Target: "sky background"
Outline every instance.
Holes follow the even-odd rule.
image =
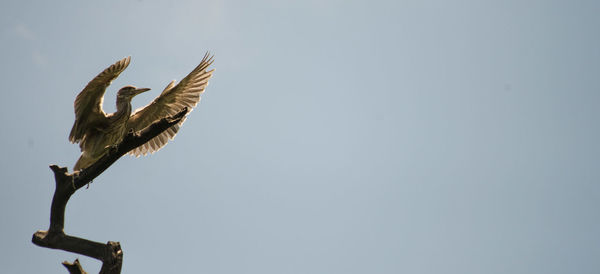
[[[66,140],[74,119],[73,101],[87,82],[112,63],[131,54],[131,66],[107,89],[104,110],[113,112],[116,90],[127,84],[154,89],[133,99],[134,108],[147,104],[173,79],[180,80],[198,64],[207,50],[214,54],[216,71],[202,99],[173,142],[154,155],[141,158],[123,157],[91,184],[74,195],[67,206],[65,233],[101,242],[120,241],[124,252],[123,273],[347,273],[490,273],[598,273],[600,269],[600,42],[600,1],[220,1],[164,1],[142,1],[3,1],[0,5],[1,154],[0,159],[0,265],[3,273],[68,273],[59,262],[79,258],[87,272],[98,273],[101,263],[80,255],[38,247],[30,243],[33,232],[49,227],[49,208],[55,184],[49,164],[72,167],[79,155],[79,148]]]

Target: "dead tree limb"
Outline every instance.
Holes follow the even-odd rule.
[[[123,253],[119,243],[110,241],[105,244],[67,235],[64,232],[65,209],[69,199],[77,190],[89,183],[103,172],[122,156],[160,134],[183,119],[188,111],[186,107],[182,111],[170,117],[159,120],[137,133],[130,131],[116,148],[110,149],[108,153],[89,167],[77,172],[69,173],[66,167],[60,167],[52,164],[50,168],[54,173],[56,186],[51,205],[50,224],[48,231],[39,230],[33,234],[32,242],[39,246],[54,249],[58,249],[83,255],[97,259],[103,262],[100,273],[120,273],[123,257]],[[72,264],[65,261],[63,265],[72,273],[86,273],[77,260]]]

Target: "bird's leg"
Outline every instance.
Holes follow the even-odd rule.
[[[73,176],[71,178],[71,182],[74,189],[75,191],[76,189],[76,187],[74,183],[75,179],[79,177],[80,176],[80,172],[84,169],[76,171],[73,172]],[[90,183],[94,182],[93,181],[93,180],[89,182],[88,181],[86,189],[89,189]]]
[[[121,143],[115,143],[117,144],[110,145],[105,148],[107,148],[109,153],[116,153],[119,147],[119,144]],[[135,134],[135,132],[133,128],[129,128],[128,133],[126,134],[131,135]]]
[[[128,131],[127,135],[133,136],[136,132],[135,131],[133,128],[130,128]]]
[[[71,175],[71,181],[73,189],[76,190],[76,187],[74,183],[75,179],[75,173],[72,177]],[[77,176],[78,175],[78,171],[76,171]]]

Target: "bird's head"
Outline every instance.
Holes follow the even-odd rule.
[[[118,91],[117,96],[118,97],[126,98],[130,99],[137,95],[146,91],[150,90],[150,88],[137,88],[133,86],[125,86]]]

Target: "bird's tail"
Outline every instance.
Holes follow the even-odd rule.
[[[75,164],[75,165],[73,168],[74,171],[78,171],[84,168],[86,168],[92,164],[97,160],[97,158],[89,157],[91,156],[87,153],[83,152],[82,153],[80,157]]]

